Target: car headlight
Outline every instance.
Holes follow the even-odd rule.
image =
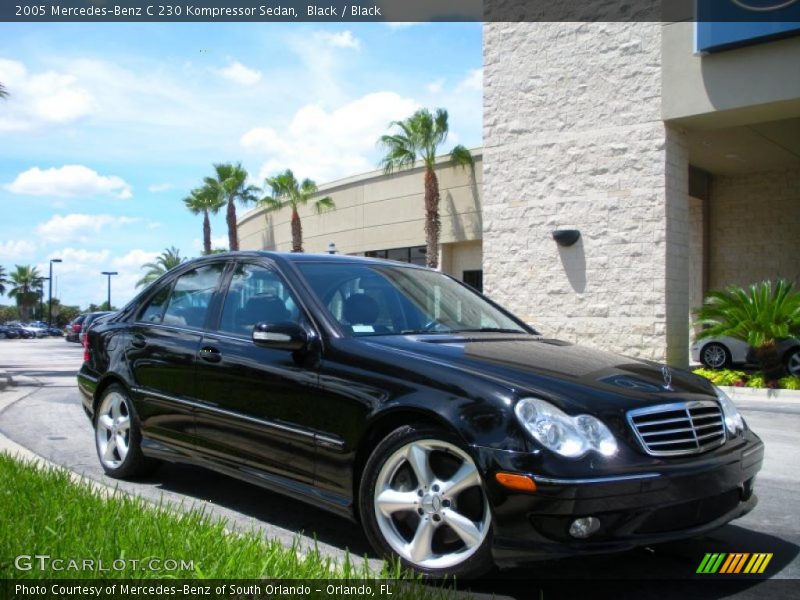
[[[575,417],[568,415],[555,406],[543,400],[535,398],[523,398],[515,405],[515,413],[520,422],[535,440],[550,450],[565,457],[576,458],[582,456],[592,449],[605,456],[613,456],[617,451],[617,442],[611,432],[602,421],[590,415],[579,415]]]
[[[741,415],[731,399],[725,392],[716,386],[714,386],[715,393],[720,403],[726,428],[731,435],[735,435],[745,429],[745,424]]]

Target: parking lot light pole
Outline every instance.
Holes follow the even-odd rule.
[[[52,327],[52,290],[53,268],[53,263],[61,263],[62,259],[58,258],[54,258],[49,260],[48,296],[48,327]]]
[[[109,312],[111,309],[111,276],[118,275],[118,272],[113,272],[105,271],[101,273],[107,276],[108,280],[107,305]]]

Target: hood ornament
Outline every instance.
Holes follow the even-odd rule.
[[[672,385],[672,370],[667,366],[662,366],[661,371],[664,381],[665,385],[663,387],[664,390],[669,391],[673,391]]]

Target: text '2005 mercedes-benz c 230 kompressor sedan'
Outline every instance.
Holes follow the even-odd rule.
[[[763,444],[747,426],[729,398],[707,381],[687,372],[546,338],[484,296],[444,274],[416,266],[357,257],[241,252],[196,259],[166,273],[113,317],[91,329],[78,382],[94,426],[97,451],[104,470],[113,477],[137,477],[162,461],[190,462],[269,488],[359,522],[376,550],[428,575],[477,576],[495,565],[510,566],[539,558],[628,549],[634,546],[700,535],[747,513],[756,503],[752,485],[763,460]]]

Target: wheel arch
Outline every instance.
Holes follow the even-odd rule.
[[[112,373],[108,373],[99,380],[92,399],[92,405],[93,413],[96,413],[99,401],[107,388],[116,383],[121,385],[129,396],[130,398],[132,395],[130,389],[125,382],[123,378],[116,374]]]
[[[359,500],[359,494],[363,471],[367,461],[376,447],[388,434],[402,426],[411,425],[429,425],[443,429],[455,435],[460,439],[465,450],[469,452],[469,445],[462,434],[437,412],[418,407],[405,406],[384,411],[375,417],[369,424],[357,444],[355,458],[353,464],[353,511],[356,519],[360,521]]]

